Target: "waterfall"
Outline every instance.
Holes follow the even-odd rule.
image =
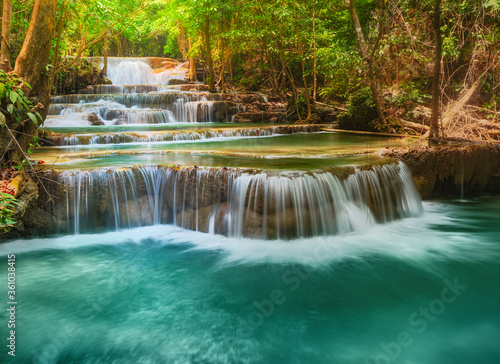
[[[292,239],[302,237],[345,234],[358,231],[376,223],[384,223],[421,214],[423,208],[408,168],[401,162],[352,171],[347,177],[328,171],[320,171],[313,173],[276,174],[269,172],[245,172],[237,169],[213,168],[147,166],[139,168],[116,169],[93,171],[63,172],[60,178],[66,190],[62,206],[57,207],[66,232],[82,233],[155,224],[171,223],[187,229],[239,237],[248,237],[262,239]]]
[[[49,109],[49,115],[46,126],[64,126],[65,119],[54,118],[54,116],[66,115],[70,116],[75,115],[85,120],[85,115],[95,112],[105,120],[114,122],[110,124],[131,124],[144,123],[148,124],[169,123],[204,122],[214,122],[217,114],[220,122],[228,119],[226,103],[222,101],[216,101],[218,95],[207,95],[203,93],[186,93],[175,91],[168,92],[133,93],[119,94],[91,94],[56,96],[52,98],[52,103]],[[132,90],[132,86],[126,89]]]
[[[143,59],[134,59],[108,58],[108,72],[107,77],[111,80],[114,85],[167,85],[171,79],[176,79],[185,80],[186,70],[182,69],[180,65],[173,69],[164,70],[160,72],[155,72],[147,62]]]
[[[107,77],[116,85],[131,85],[150,84],[154,84],[156,80],[153,74],[151,67],[147,64],[143,62],[139,61],[134,61],[124,60],[116,65],[108,65],[108,72]]]

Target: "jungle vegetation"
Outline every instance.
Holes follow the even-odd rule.
[[[413,123],[406,121],[408,111],[420,106],[432,112],[428,118],[430,140],[452,137],[479,139],[491,138],[487,128],[499,122],[500,94],[498,65],[500,60],[499,0],[249,0],[2,0],[1,78],[0,95],[1,99],[0,136],[2,164],[21,163],[29,149],[36,145],[37,130],[47,113],[50,97],[64,80],[73,78],[87,66],[82,59],[89,56],[139,57],[144,56],[169,57],[190,62],[190,78],[194,80],[200,70],[211,92],[234,90],[257,91],[281,95],[296,114],[298,122],[321,122],[315,112],[320,106],[342,111],[341,119],[347,128],[389,132],[402,132]],[[363,125],[356,124],[363,114],[373,115]]]

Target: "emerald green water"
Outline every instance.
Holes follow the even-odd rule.
[[[108,166],[131,166],[144,164],[181,165],[282,169],[287,168],[309,170],[334,165],[377,163],[379,157],[372,155],[364,156],[357,153],[374,152],[388,145],[395,146],[402,145],[403,140],[390,140],[386,137],[375,137],[323,132],[319,133],[280,135],[265,137],[239,137],[219,138],[191,141],[148,142],[120,144],[99,144],[59,147],[49,147],[36,149],[33,155],[34,160],[43,160],[46,165],[52,165],[56,168],[86,168]]]
[[[374,227],[364,233],[284,242],[235,239],[187,231],[168,224],[96,235],[80,235],[8,242],[0,245],[0,280],[7,282],[7,254],[16,254],[17,301],[16,358],[8,357],[5,343],[0,353],[0,362],[27,363],[336,363],[488,364],[500,362],[500,240],[500,197],[486,196],[472,200],[424,203],[425,214],[421,217]],[[7,329],[3,323],[0,332],[6,343]],[[0,322],[6,323],[7,313],[2,309]],[[0,294],[2,302],[7,302],[6,288]]]
[[[269,126],[271,124],[247,123],[195,123],[191,122],[189,123],[175,123],[153,124],[141,124],[105,125],[97,127],[93,126],[77,127],[79,126],[58,127],[54,126],[50,127],[42,127],[41,130],[52,131],[64,134],[84,134],[88,133],[95,134],[102,133],[119,132],[142,131],[163,131],[186,130],[193,130],[205,128],[216,129],[225,128],[223,129],[247,127],[253,128]]]

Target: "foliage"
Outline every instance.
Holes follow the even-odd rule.
[[[377,117],[377,113],[371,91],[369,87],[363,87],[354,94],[350,95],[347,105],[347,111],[343,113],[339,116],[339,127],[343,129],[370,131],[380,131],[375,126],[374,121]]]
[[[391,98],[390,105],[402,108],[407,108],[413,104],[425,104],[429,102],[431,98],[431,95],[424,93],[415,81],[408,81],[399,85],[398,90],[395,90]]]
[[[344,0],[64,0],[58,0],[58,25],[62,25],[60,35],[56,34],[52,42],[51,68],[58,71],[53,89],[60,93],[75,93],[87,83],[101,83],[94,74],[81,82],[74,77],[80,71],[90,75],[84,63],[73,64],[72,57],[102,56],[105,42],[109,45],[107,55],[112,56],[165,56],[194,61],[199,70],[203,65],[206,81],[208,60],[212,60],[215,68],[215,82],[220,90],[272,90],[303,110],[315,93],[319,102],[341,102],[350,109],[353,105],[367,105],[369,97],[363,102],[357,102],[369,95],[367,71],[359,52],[355,30]],[[414,103],[428,104],[433,70],[434,38],[432,27],[432,0],[353,0],[364,36],[372,54],[375,76],[382,88],[392,92],[391,107],[403,109]],[[481,88],[480,102],[476,106],[497,110],[500,75],[496,67],[492,67],[499,52],[500,32],[498,20],[499,0],[442,0],[443,66],[443,101],[453,100],[487,69],[491,69]],[[33,0],[13,0],[12,52],[14,60],[20,49],[29,24]],[[22,119],[30,116],[22,113],[23,104],[19,110],[4,114]],[[209,55],[203,40],[208,37],[211,51]],[[8,98],[3,97],[2,107],[6,110]]]
[[[41,116],[35,109],[32,103],[25,95],[21,87],[25,83],[14,75],[0,71],[0,99],[1,111],[4,117],[0,121],[0,127],[4,127],[9,119],[14,119],[19,124],[25,123],[29,118],[34,124],[38,125],[42,120]]]
[[[15,207],[19,204],[15,198],[9,193],[0,192],[0,233],[4,233],[14,226],[17,222],[14,216],[15,212]]]
[[[85,59],[80,59],[74,66],[63,69],[56,75],[53,93],[56,94],[74,94],[79,93],[80,90],[85,88],[90,85],[107,84],[105,83],[111,82],[105,78],[98,69],[91,64],[92,63]],[[65,59],[60,64],[65,65],[72,61],[69,59]]]

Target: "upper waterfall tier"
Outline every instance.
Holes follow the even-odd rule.
[[[223,99],[228,100],[232,99],[218,94],[213,95],[201,93],[186,93],[174,91],[172,92],[162,93],[125,94],[103,95],[94,94],[59,96],[53,97],[49,110],[49,116],[45,122],[45,126],[54,127],[86,126],[90,124],[89,117],[92,113],[102,121],[101,125],[130,124],[156,124],[188,122],[231,122],[231,117],[239,111],[239,106],[231,101],[216,101]]]
[[[109,57],[107,60],[107,77],[112,81],[114,85],[130,85],[134,84],[145,85],[168,85],[169,81],[173,79],[184,80],[188,69],[179,62],[176,66],[174,61],[169,69],[161,68],[162,58],[131,58]],[[93,58],[92,61],[101,69],[104,67],[103,58]]]
[[[350,168],[345,169],[339,174],[327,170],[309,173],[288,173],[282,174],[234,169],[175,168],[151,166],[138,168],[72,172],[64,172],[59,177],[64,186],[64,194],[61,198],[57,211],[60,228],[68,232],[80,233],[164,223],[172,223],[188,229],[239,237],[249,237],[263,239],[291,239],[300,237],[343,234],[359,230],[376,223],[384,223],[398,219],[419,215],[422,211],[420,198],[412,180],[411,174],[403,163],[375,166],[362,170]]]
[[[247,105],[258,108],[262,122],[270,121],[269,117],[277,119],[276,112],[267,112],[270,104],[265,101],[265,97],[257,93],[241,94],[211,94],[206,92],[190,91],[181,91],[165,88],[161,91],[142,93],[99,94],[100,88],[104,87],[103,91],[111,91],[115,88],[119,91],[132,91],[143,86],[119,86],[108,85],[93,87],[92,93],[58,96],[52,97],[51,104],[49,108],[49,115],[44,125],[50,127],[78,127],[90,125],[92,119],[94,122],[93,126],[124,124],[151,124],[201,122],[231,122],[238,113],[246,110]],[[273,108],[286,106],[280,104],[272,104]],[[88,118],[94,113],[93,118]]]

